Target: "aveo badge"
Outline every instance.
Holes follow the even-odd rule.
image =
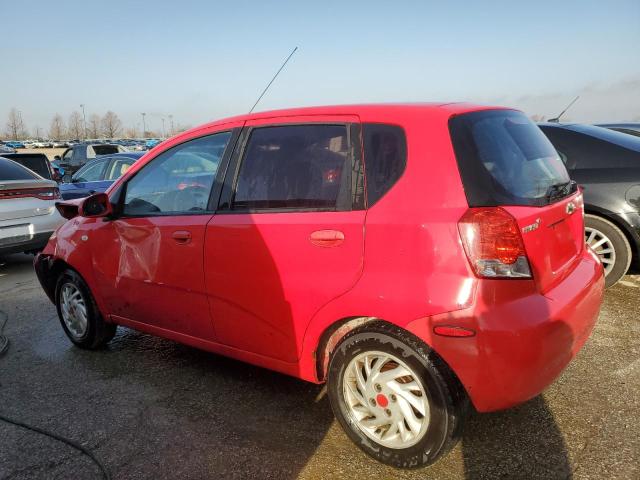
[[[541,218],[537,218],[534,223],[533,223],[522,228],[522,233],[527,233],[535,230],[539,228],[541,220],[539,219]]]

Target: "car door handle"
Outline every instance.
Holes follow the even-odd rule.
[[[172,237],[177,243],[181,244],[185,244],[190,242],[191,240],[191,234],[189,231],[181,230],[177,230],[172,233]]]
[[[336,230],[319,230],[311,233],[309,240],[313,245],[321,247],[332,247],[337,246],[343,243],[345,238],[344,233],[340,231]]]

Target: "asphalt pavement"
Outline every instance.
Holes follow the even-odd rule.
[[[11,343],[6,354],[0,358],[0,414],[75,440],[95,454],[116,479],[359,479],[438,479],[515,478],[638,479],[640,470],[640,276],[628,275],[608,292],[597,326],[583,350],[558,380],[540,396],[512,410],[489,414],[471,414],[462,441],[448,456],[431,467],[408,471],[396,470],[373,461],[351,443],[335,421],[322,387],[121,327],[107,349],[90,353],[73,347],[62,332],[54,307],[39,287],[29,256],[16,255],[0,259],[0,309],[10,317],[4,331]],[[50,438],[0,421],[0,479],[101,479],[99,469],[81,453]]]

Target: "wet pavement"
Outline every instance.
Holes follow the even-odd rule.
[[[17,255],[0,260],[0,309],[10,315],[5,332],[11,342],[8,353],[0,358],[0,414],[61,434],[89,448],[108,467],[114,479],[243,478],[304,479],[352,478],[402,479],[523,478],[640,478],[640,276],[630,275],[606,293],[606,301],[594,333],[575,361],[543,395],[507,412],[470,416],[462,441],[445,459],[430,467],[409,471],[395,470],[375,462],[353,446],[334,420],[321,387],[185,346],[122,328],[107,349],[91,353],[72,347],[60,327],[55,310],[41,290],[31,267],[31,256]],[[47,437],[0,422],[0,479],[54,478],[67,479],[98,479],[101,473],[90,460],[76,451]]]

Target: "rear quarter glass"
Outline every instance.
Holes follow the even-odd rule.
[[[469,206],[474,207],[508,205],[539,206],[548,204],[547,193],[552,185],[562,184],[570,181],[567,171],[558,154],[551,143],[536,125],[521,112],[509,110],[484,110],[454,116],[449,121],[449,128],[459,170]]]

